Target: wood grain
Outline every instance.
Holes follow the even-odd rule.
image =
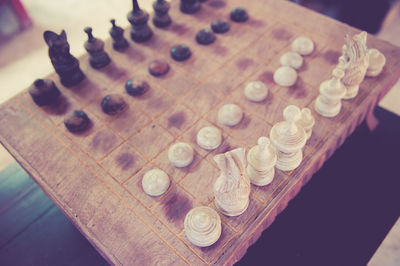
[[[206,47],[195,44],[194,35],[199,29],[207,27],[212,20],[219,17],[227,19],[232,8],[242,5],[240,0],[210,0],[202,4],[202,10],[193,15],[183,15],[178,10],[179,1],[173,1],[171,11],[174,22],[168,29],[154,29],[154,38],[147,43],[133,45],[123,54],[112,50],[110,40],[106,40],[106,48],[114,62],[100,71],[89,67],[87,55],[80,58],[81,66],[87,77],[85,81],[69,90],[61,86],[55,73],[49,77],[56,82],[63,94],[57,107],[38,108],[32,101],[26,91],[0,106],[0,141],[103,256],[112,264],[123,265],[157,264],[229,265],[239,260],[257,239],[302,187],[365,118],[400,76],[400,48],[368,35],[368,46],[377,48],[385,54],[387,63],[382,74],[376,79],[367,78],[361,85],[359,95],[353,100],[343,102],[341,113],[333,119],[321,117],[313,111],[316,121],[313,134],[304,151],[304,160],[299,168],[290,172],[277,171],[273,182],[264,188],[252,187],[249,207],[243,215],[233,218],[222,216],[223,233],[218,242],[209,248],[198,248],[188,242],[183,230],[183,219],[192,206],[207,205],[214,208],[212,186],[219,173],[212,156],[239,146],[252,147],[260,135],[267,135],[273,124],[283,119],[282,110],[289,104],[313,108],[320,83],[329,77],[339,55],[345,34],[355,34],[358,30],[285,1],[264,0],[247,2],[250,19],[245,23],[231,23],[231,29],[226,35],[218,35],[215,43]],[[299,82],[292,88],[282,88],[272,82],[273,71],[279,66],[279,55],[289,50],[291,41],[300,34],[308,36],[315,41],[316,52],[304,58],[306,64],[299,71]],[[141,179],[146,171],[155,167],[161,168],[171,177],[172,183],[167,192],[159,197],[150,197],[142,192]],[[195,158],[192,164],[182,169],[175,168],[168,162],[167,151],[170,144],[177,141],[188,141],[195,149]],[[222,129],[224,143],[215,152],[204,151],[195,144],[195,133],[205,125],[214,125]],[[70,134],[62,123],[64,115],[75,108],[83,109],[93,121],[90,129],[82,134]],[[234,102],[244,109],[244,119],[233,128],[218,125],[216,115],[221,105]],[[123,113],[113,117],[103,114],[99,105],[101,98],[108,93],[119,93],[125,97],[130,107]],[[270,90],[268,98],[260,103],[249,103],[243,96],[243,87],[247,81],[262,80]],[[149,82],[151,89],[141,97],[128,96],[124,90],[125,81],[132,76],[140,76]],[[178,43],[185,43],[191,47],[194,56],[184,62],[176,62],[169,58],[169,48]],[[147,64],[156,59],[169,61],[171,70],[165,77],[157,78],[147,74]]]

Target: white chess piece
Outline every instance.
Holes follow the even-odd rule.
[[[184,227],[185,233],[190,242],[195,245],[201,247],[205,247],[210,246],[216,242],[219,238],[221,234],[221,221],[219,215],[214,209],[204,206],[194,208],[188,212],[185,218],[184,223]]]
[[[239,148],[214,156],[214,159],[221,171],[220,175],[214,185],[215,206],[224,214],[228,216],[237,216],[243,213],[247,208],[249,203],[250,185],[250,180],[246,173],[245,164],[246,166],[245,149],[243,148]]]
[[[317,98],[315,104],[315,108],[316,112],[325,117],[334,117],[340,112],[341,108],[341,99],[345,96],[346,92],[346,87],[342,84],[341,79],[344,75],[344,71],[339,68],[335,68],[332,72],[332,79],[322,82],[320,86],[320,94]]]
[[[313,41],[309,38],[304,36],[300,36],[293,41],[292,46],[292,50],[298,53],[303,56],[311,54],[314,50],[314,45]]]
[[[366,76],[371,77],[375,77],[379,75],[381,73],[386,62],[386,59],[384,55],[378,50],[373,48],[368,50],[369,58],[369,62],[366,74]]]
[[[185,167],[192,163],[192,162],[194,158],[194,153],[193,149],[189,144],[182,142],[177,142],[170,147],[168,151],[168,158],[171,163],[176,167]]]
[[[289,66],[281,66],[275,71],[273,76],[274,82],[283,87],[288,87],[292,86],[296,83],[298,75],[297,74],[296,70]]]
[[[312,129],[315,123],[315,120],[311,113],[311,110],[308,108],[303,108],[301,111],[300,118],[296,122],[297,125],[303,127],[303,128],[305,131],[307,137],[307,141],[311,136],[312,132]]]
[[[260,102],[267,98],[268,94],[268,89],[266,85],[263,82],[259,81],[253,81],[248,83],[247,83],[244,89],[244,93],[247,99],[254,102]]]
[[[234,104],[225,104],[219,109],[218,114],[218,122],[223,125],[228,126],[234,126],[238,124],[242,119],[243,115],[243,111],[242,110],[238,105]]]
[[[277,156],[268,138],[263,136],[258,139],[258,144],[250,149],[247,155],[247,160],[248,164],[246,170],[252,184],[259,186],[264,186],[269,184],[272,182],[275,172],[274,167],[277,160]]]
[[[199,130],[198,134],[197,135],[197,144],[202,148],[206,150],[213,150],[219,147],[222,141],[222,137],[221,130],[213,126],[206,126]]]
[[[346,42],[342,49],[343,54],[339,58],[339,62],[338,67],[344,71],[344,75],[341,81],[346,88],[346,94],[344,99],[351,99],[355,97],[358,93],[360,84],[363,80],[365,76],[368,67],[369,61],[369,57],[368,50],[366,45],[367,39],[367,32],[361,32],[361,33],[352,37],[346,36]]]
[[[142,180],[142,187],[145,193],[151,196],[159,196],[163,194],[167,190],[170,185],[170,180],[167,174],[163,171],[159,169],[152,169],[145,173]]]
[[[289,66],[297,70],[303,65],[303,59],[301,55],[296,52],[292,51],[291,51],[284,53],[280,58],[280,62],[282,66]]]
[[[306,134],[303,128],[296,125],[296,121],[300,118],[301,111],[298,107],[293,105],[290,105],[285,108],[283,113],[284,115],[285,121],[279,122],[273,126],[270,132],[270,139],[277,151],[277,162],[276,167],[283,171],[289,171],[294,169],[298,167],[303,159],[302,150],[306,142]]]

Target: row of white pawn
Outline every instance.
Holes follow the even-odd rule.
[[[283,171],[289,171],[293,170],[299,166],[303,158],[302,150],[312,133],[312,129],[315,123],[315,121],[309,108],[304,108],[301,110],[296,106],[290,105],[283,110],[284,121],[279,122],[273,126],[270,132],[269,138],[263,136],[258,139],[258,144],[250,149],[247,155],[247,173],[252,183],[258,186],[265,186],[272,182],[275,172],[274,167]]]

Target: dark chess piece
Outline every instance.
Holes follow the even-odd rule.
[[[153,3],[153,8],[155,13],[153,18],[153,22],[155,26],[160,28],[169,26],[171,23],[171,19],[168,13],[169,9],[170,9],[170,5],[167,1],[163,0],[158,0]]]
[[[121,95],[117,94],[109,94],[104,97],[101,102],[101,105],[103,112],[109,115],[115,115],[122,112],[127,106],[127,105],[124,99]]]
[[[199,44],[206,45],[212,44],[216,39],[215,34],[209,29],[201,29],[196,35],[196,40]]]
[[[61,94],[61,93],[53,81],[49,79],[36,79],[29,89],[29,93],[31,96],[34,102],[39,106],[50,105],[56,102],[56,101]]]
[[[147,92],[150,88],[149,84],[141,77],[139,76],[135,76],[128,80],[127,81],[125,85],[126,92],[130,95],[133,96],[140,96]]]
[[[243,22],[247,21],[249,17],[247,12],[244,8],[240,8],[240,7],[232,10],[230,16],[231,20],[235,22]]]
[[[196,13],[200,8],[200,4],[198,0],[181,0],[180,5],[180,10],[184,13],[189,14]]]
[[[91,66],[96,69],[99,69],[106,66],[107,65],[111,62],[110,58],[106,52],[104,50],[104,43],[102,40],[95,38],[92,34],[92,28],[88,27],[84,28],[84,32],[86,32],[88,36],[88,40],[85,42],[84,46],[87,51],[90,55],[89,60]]]
[[[75,133],[77,133],[85,131],[90,125],[90,120],[85,112],[81,110],[74,110],[74,111],[66,116],[64,120],[64,124],[69,131]]]
[[[191,52],[189,47],[183,44],[179,44],[181,45],[176,45],[171,48],[170,53],[172,58],[177,61],[184,61],[191,57]]]
[[[70,54],[69,47],[64,29],[59,35],[51,31],[44,31],[44,39],[49,47],[49,56],[56,73],[60,76],[60,80],[63,85],[67,87],[70,87],[75,85],[82,81],[85,77],[79,66],[79,61],[75,57]]]
[[[129,45],[128,41],[124,38],[124,30],[120,27],[115,24],[115,19],[111,19],[110,21],[112,25],[112,27],[109,32],[113,40],[113,48],[118,51],[122,51],[126,49]]]
[[[219,19],[217,19],[213,21],[212,20],[211,27],[214,32],[214,33],[221,34],[226,32],[229,31],[230,27],[230,26],[229,22]]]
[[[132,11],[128,13],[127,17],[130,24],[132,25],[131,30],[131,39],[136,42],[143,42],[147,41],[152,37],[153,33],[149,26],[147,24],[149,17],[148,13],[140,9],[137,0],[133,0],[133,9]]]

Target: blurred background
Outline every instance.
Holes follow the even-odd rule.
[[[99,0],[93,1],[71,0],[0,0],[0,104],[30,85],[35,78],[44,77],[53,71],[48,56],[48,49],[42,37],[44,30],[60,31],[65,28],[71,48],[71,53],[77,57],[85,52],[83,44],[87,37],[83,30],[84,26],[91,26],[96,37],[108,39],[110,26],[108,18],[115,18],[119,26],[127,27],[126,13],[131,9],[131,0]],[[0,265],[55,265],[51,263],[63,261],[62,265],[100,265],[105,263],[100,256],[48,199],[17,164],[9,165],[15,161],[0,144],[0,222]],[[292,0],[294,2],[375,35],[396,45],[400,45],[400,2],[393,0]],[[374,253],[370,265],[400,265],[400,224],[398,220],[396,225],[375,254],[376,247],[362,261],[367,262]],[[384,120],[389,121],[385,130],[397,130],[400,112],[400,84],[397,83],[379,105],[383,108]],[[151,11],[152,0],[141,1],[141,8]],[[48,238],[33,232],[43,230],[43,226],[47,228]],[[387,226],[384,234],[376,243],[380,244],[394,222]],[[29,248],[40,240],[42,247]],[[21,217],[25,217],[19,226],[15,226],[16,220],[21,221]],[[367,141],[376,141],[377,136],[373,138]],[[66,254],[64,248],[71,248]],[[369,134],[363,131],[356,134]],[[12,199],[19,203],[13,205]],[[25,250],[26,254],[20,255]]]

